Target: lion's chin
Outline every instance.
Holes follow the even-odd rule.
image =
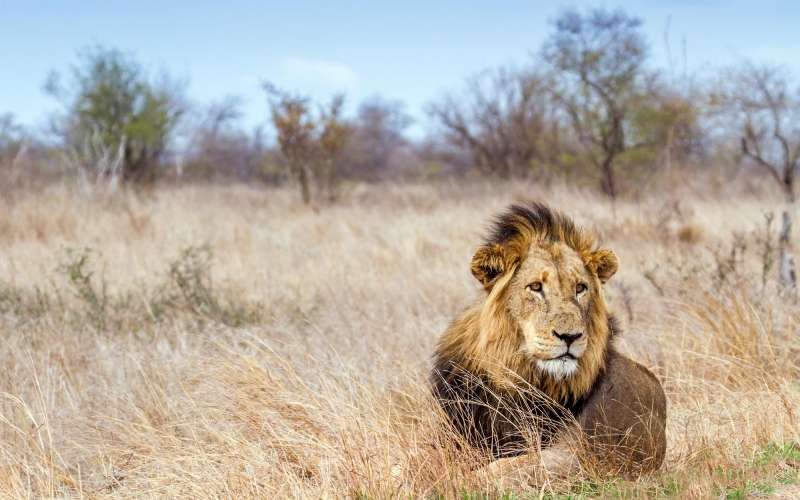
[[[536,362],[539,369],[549,375],[557,381],[567,378],[577,372],[578,368],[578,360],[569,354],[564,355],[556,358],[544,360],[540,359]]]

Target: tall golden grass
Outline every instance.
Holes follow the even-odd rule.
[[[704,198],[667,193],[638,202],[609,202],[594,194],[562,186],[466,185],[355,187],[336,206],[304,208],[290,191],[241,187],[181,187],[94,201],[63,188],[16,196],[0,205],[0,325],[0,498],[453,498],[534,497],[738,498],[784,491],[796,482],[800,453],[800,309],[796,295],[779,295],[774,264],[777,227],[768,232],[765,216],[786,208],[757,194]],[[448,439],[426,385],[428,358],[449,320],[481,293],[467,266],[489,217],[511,201],[542,200],[597,229],[620,258],[621,270],[605,287],[607,299],[627,330],[618,348],[657,372],[669,397],[668,458],[659,472],[634,480],[593,476],[589,471],[552,479],[540,490],[502,491],[502,478],[491,477]]]

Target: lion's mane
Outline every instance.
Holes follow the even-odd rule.
[[[492,249],[484,258],[479,249],[472,263],[472,272],[484,285],[487,293],[452,322],[440,340],[433,358],[432,383],[434,393],[454,425],[472,445],[487,449],[496,457],[521,453],[529,436],[523,436],[525,425],[521,425],[520,418],[534,419],[544,446],[556,434],[558,425],[579,411],[605,367],[613,337],[617,330],[603,297],[596,259],[598,244],[594,233],[576,226],[570,218],[536,202],[525,205],[514,205],[493,220],[482,249]],[[589,345],[574,376],[557,380],[537,369],[532,361],[521,349],[523,340],[521,332],[508,313],[508,285],[533,243],[539,241],[564,243],[579,255],[592,276],[590,311],[586,323]]]

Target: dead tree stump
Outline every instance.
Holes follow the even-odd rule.
[[[779,241],[779,283],[782,294],[796,289],[796,276],[791,237],[791,219],[787,210],[783,212],[782,226]]]

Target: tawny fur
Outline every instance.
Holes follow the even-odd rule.
[[[630,421],[656,414],[655,448],[649,445],[639,453],[650,467],[660,465],[664,450],[663,423],[666,413],[666,401],[657,380],[645,368],[627,369],[629,364],[641,366],[630,360],[613,363],[615,374],[606,373],[607,363],[620,358],[611,345],[616,328],[602,293],[602,286],[616,271],[618,263],[613,252],[599,249],[594,234],[576,226],[571,219],[540,204],[532,203],[526,206],[514,205],[494,221],[489,236],[472,260],[471,271],[486,289],[486,295],[463,312],[444,333],[434,355],[433,390],[457,430],[474,446],[486,449],[495,457],[520,455],[530,443],[525,426],[534,426],[544,447],[554,440],[566,422],[575,417],[590,430],[597,427],[596,422],[583,422],[579,416],[599,414],[597,409],[584,407],[601,399],[592,395],[613,386],[616,374],[637,377],[637,383],[625,385],[647,392],[648,402],[637,405],[637,414],[619,416],[630,429]],[[557,377],[537,367],[536,360],[526,342],[526,334],[512,312],[525,279],[520,270],[538,264],[525,259],[540,259],[570,287],[582,279],[586,286],[582,309],[577,308],[577,298],[555,292],[556,298],[579,312],[570,324],[579,322],[585,348],[578,360],[577,371],[565,377]],[[570,278],[565,263],[568,258],[579,262],[579,278]],[[557,278],[545,271],[539,275],[542,282]],[[535,330],[544,340],[559,341],[546,338],[551,332]]]
[[[502,276],[493,276],[483,284],[489,293],[484,299],[475,303],[453,322],[440,340],[435,356],[437,360],[460,360],[460,366],[469,372],[488,375],[487,381],[491,389],[502,392],[508,384],[510,372],[542,391],[556,402],[567,405],[587,395],[604,364],[604,355],[612,334],[607,306],[603,297],[599,276],[592,284],[590,291],[593,297],[587,335],[590,339],[590,346],[577,376],[561,381],[555,381],[536,370],[527,357],[514,355],[518,352],[520,338],[518,328],[505,313],[508,291],[507,285],[534,241],[554,241],[563,242],[578,253],[590,271],[596,271],[597,264],[593,254],[598,251],[594,235],[578,227],[567,217],[538,204],[533,204],[529,207],[513,206],[496,220],[491,233],[483,248],[477,252],[472,264],[472,272],[480,281],[482,273],[479,261],[486,247],[502,249],[503,263],[493,254],[487,259],[498,259],[490,264],[498,271],[505,266]]]

